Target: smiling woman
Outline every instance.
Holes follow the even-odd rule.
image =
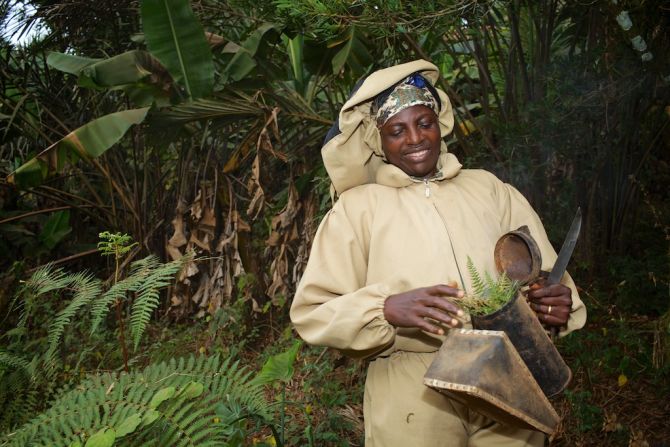
[[[291,318],[299,334],[309,343],[337,348],[350,356],[369,359],[364,399],[365,447],[543,446],[545,437],[540,432],[502,425],[423,385],[423,377],[450,329],[471,324],[457,304],[465,290],[472,290],[472,280],[464,274],[469,257],[480,271],[496,272],[493,250],[499,237],[525,224],[537,242],[546,271],[557,258],[538,217],[518,191],[483,170],[463,170],[455,156],[449,153],[442,139],[452,131],[454,121],[449,99],[443,92],[432,87],[439,75],[436,67],[424,60],[376,71],[366,79],[342,108],[337,127],[329,133],[321,154],[338,199],[321,223],[313,242],[311,254],[291,307]],[[564,334],[585,324],[585,309],[569,276],[555,289],[539,286],[527,294],[541,314],[564,315],[561,320],[551,320]]]

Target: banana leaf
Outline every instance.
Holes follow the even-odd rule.
[[[98,157],[110,148],[123,137],[131,125],[141,123],[145,118],[149,108],[127,110],[106,115],[94,120],[75,130],[22,165],[13,173],[8,176],[7,181],[21,188],[29,188],[40,184],[55,173],[61,172],[68,163],[73,163],[82,158],[87,160]]]
[[[279,37],[279,27],[275,24],[267,23],[260,26],[239,46],[235,48],[236,50],[235,54],[226,67],[224,71],[224,77],[233,81],[238,81],[248,76],[256,67],[258,63],[255,57],[265,41],[273,41]],[[233,47],[229,42],[229,48]]]
[[[188,0],[141,0],[141,13],[145,38],[149,52],[165,66],[175,80],[184,87],[189,98],[194,99],[206,96],[211,93],[214,82],[214,66],[211,51],[202,27],[193,13]]]
[[[84,86],[98,88],[105,88],[114,87],[137,83],[143,81],[153,74],[158,77],[166,77],[168,71],[155,59],[149,53],[139,50],[133,50],[121,54],[95,63],[85,67],[81,71],[79,75],[79,84]]]
[[[92,59],[55,52],[50,53],[47,59],[47,63],[58,70],[78,76],[78,84],[83,87],[102,90],[107,89],[123,89],[131,100],[139,106],[147,106],[157,99],[160,105],[168,105],[168,99],[172,96],[174,81],[164,66],[148,52],[137,50],[132,50],[107,59]]]
[[[87,58],[63,53],[51,52],[47,57],[47,64],[52,67],[60,71],[71,74],[78,75],[86,67],[101,61],[101,59]]]
[[[50,216],[39,235],[39,239],[47,248],[52,249],[72,231],[72,228],[69,223],[70,221],[70,214],[69,210],[62,210],[64,211],[59,211]]]
[[[332,60],[332,64],[333,74],[338,74],[346,64],[353,72],[359,75],[365,73],[367,68],[374,62],[364,40],[362,33],[352,26],[345,34],[346,39],[344,44]]]

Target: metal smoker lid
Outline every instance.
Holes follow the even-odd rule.
[[[494,259],[496,267],[499,273],[505,272],[509,278],[518,281],[523,285],[527,284],[539,276],[542,262],[541,254],[538,246],[536,242],[530,234],[528,227],[524,225],[516,230],[507,233],[499,238],[494,249]]]

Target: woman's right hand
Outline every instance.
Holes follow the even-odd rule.
[[[450,327],[458,327],[460,322],[456,317],[461,317],[465,314],[458,306],[446,299],[446,297],[460,298],[464,295],[463,291],[450,285],[442,285],[420,288],[389,296],[386,300],[384,307],[384,316],[389,323],[396,327],[403,327],[418,328],[427,332],[443,336],[444,330],[430,321],[432,320]]]

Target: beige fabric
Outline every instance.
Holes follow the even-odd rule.
[[[399,351],[394,353],[389,357],[378,358],[370,364],[368,371],[364,406],[365,416],[366,447],[408,446],[457,447],[483,447],[544,446],[545,435],[536,431],[515,429],[494,422],[422,384],[423,375],[435,356],[435,353],[411,353]]]
[[[315,237],[310,258],[292,304],[290,315],[298,332],[308,343],[336,348],[354,357],[376,359],[371,363],[366,384],[365,412],[368,434],[367,447],[455,445],[443,442],[444,431],[460,439],[444,410],[453,405],[446,397],[429,393],[421,381],[428,364],[424,353],[435,354],[444,339],[415,329],[394,328],[383,317],[384,300],[390,295],[421,287],[456,281],[468,291],[471,284],[465,265],[469,255],[478,269],[494,273],[493,247],[500,236],[523,225],[528,226],[542,253],[543,269],[549,270],[557,257],[536,214],[519,191],[483,170],[462,170],[459,161],[443,147],[436,176],[429,181],[415,181],[394,165],[383,163],[370,146],[373,122],[370,116],[369,98],[418,69],[432,81],[438,73],[430,63],[419,61],[372,74],[353,98],[346,103],[340,116],[342,134],[332,139],[322,150],[325,165],[340,197],[322,222]],[[573,310],[565,333],[584,326],[587,313],[568,274],[562,279],[573,291]],[[424,411],[432,410],[424,423],[398,425],[397,420],[408,407],[395,407],[405,401]],[[478,434],[470,430],[470,446],[478,436],[486,440],[504,430],[500,428]],[[449,105],[447,114],[439,115],[443,131],[454,126]],[[505,439],[528,436],[520,432],[510,431],[501,435]],[[508,444],[491,441],[491,445],[524,445],[524,441]],[[401,433],[413,442],[401,442]],[[437,423],[442,415],[445,419],[444,424]],[[443,111],[448,103],[443,97]]]

